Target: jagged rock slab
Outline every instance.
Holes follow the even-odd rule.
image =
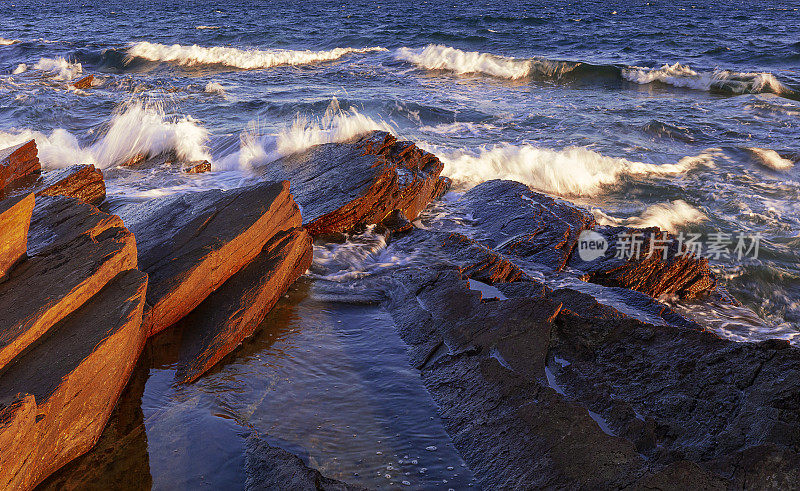
[[[245,470],[246,476],[245,489],[250,490],[277,491],[287,489],[302,491],[358,491],[366,489],[323,476],[320,472],[307,466],[300,458],[282,449],[270,445],[263,439],[257,436],[250,436],[246,443],[246,453]]]
[[[513,181],[493,180],[475,186],[451,206],[453,212],[469,217],[468,224],[472,229],[476,240],[502,254],[521,259],[546,271],[559,273],[567,266],[582,271],[584,280],[607,286],[627,288],[656,297],[663,294],[675,294],[683,298],[702,297],[718,290],[718,284],[705,259],[682,253],[687,251],[671,236],[656,228],[636,229],[625,227],[602,227],[597,225],[591,213],[573,204],[532,191],[524,184]],[[576,247],[582,234],[592,230],[606,239],[607,247],[604,254],[589,262],[581,261]],[[641,253],[618,258],[618,242],[624,234],[638,233],[642,235]],[[657,245],[652,255],[650,237],[668,240],[667,258]],[[720,290],[722,296],[727,297],[726,293]]]
[[[37,196],[65,196],[75,198],[98,207],[105,200],[106,189],[102,171],[91,165],[76,165],[62,169],[45,172],[42,176],[42,181],[36,184],[34,190]]]
[[[287,179],[291,181],[294,196],[302,208],[305,228],[314,236],[328,233],[348,232],[358,225],[378,223],[394,210],[399,210],[411,220],[415,219],[426,205],[447,188],[449,180],[438,177],[444,165],[433,155],[421,150],[409,142],[398,142],[395,137],[385,132],[375,131],[344,142],[318,145],[256,168],[255,172],[269,179]]]
[[[7,365],[12,359],[50,330],[52,326],[82,305],[101,290],[107,283],[121,272],[137,267],[136,240],[118,217],[101,212],[95,207],[71,198],[42,196],[36,200],[28,236],[28,258],[13,268],[5,281],[0,284],[0,369]]]
[[[210,172],[212,169],[211,163],[207,161],[202,161],[200,162],[193,162],[189,163],[182,167],[182,171],[189,174],[194,174]]]
[[[311,236],[303,229],[293,229],[275,235],[264,247],[262,251],[256,258],[230,278],[185,318],[180,323],[186,327],[182,342],[181,357],[175,376],[183,383],[194,381],[233,350],[247,337],[252,335],[266,315],[294,281],[307,270],[311,263],[313,250]]]
[[[31,141],[11,147],[0,150],[0,194],[11,184],[14,183],[23,182],[41,172],[41,166],[38,157],[38,153],[35,141]]]
[[[89,301],[62,320],[33,346],[18,356],[0,372],[0,408],[0,442],[14,441],[13,451],[2,450],[3,464],[0,468],[0,487],[7,489],[31,489],[54,471],[90,449],[98,439],[134,367],[145,340],[145,333],[140,324],[148,276],[136,270],[130,270],[119,275]]]
[[[151,308],[149,315],[150,333],[154,334],[172,325],[189,313],[233,275],[258,255],[268,240],[278,233],[301,225],[300,212],[289,191],[289,182],[263,182],[252,186],[223,191],[215,190],[185,194],[125,205],[115,210],[136,236],[140,269],[148,273],[150,278],[147,301]]]
[[[508,298],[487,300],[467,286],[460,269],[439,262],[423,268],[409,268],[393,273],[386,289],[386,305],[409,348],[410,358],[438,405],[447,431],[484,488],[610,488],[692,484],[707,488],[755,488],[789,486],[799,478],[800,423],[800,351],[784,342],[738,343],[717,337],[692,323],[657,325],[643,322],[597,302],[592,296],[570,289],[553,290],[525,280],[493,284]]]
[[[581,232],[594,226],[596,221],[589,212],[570,204],[533,191],[523,184],[514,181],[494,180],[479,184],[463,195],[458,205],[472,217],[471,225],[481,232],[476,238],[499,252],[521,256],[555,271],[562,271],[577,242]]]
[[[27,235],[36,198],[31,194],[18,197],[10,198],[0,202],[0,281],[6,276],[12,267],[25,257],[27,249]]]
[[[82,78],[73,84],[74,88],[83,90],[92,88],[94,80],[94,76],[91,74]]]
[[[656,297],[663,294],[673,294],[685,298],[696,298],[705,296],[717,290],[718,283],[705,258],[697,258],[685,251],[673,237],[657,228],[637,229],[625,227],[597,227],[596,232],[605,237],[608,243],[608,249],[602,257],[589,262],[583,262],[577,253],[570,260],[570,266],[587,273],[587,281],[608,286],[629,288]],[[642,241],[640,252],[629,257],[617,257],[618,242],[639,233]],[[629,246],[623,244],[626,256],[630,253]]]

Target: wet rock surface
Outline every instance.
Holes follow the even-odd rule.
[[[247,479],[244,487],[248,490],[257,490],[272,491],[287,489],[309,491],[355,491],[367,489],[323,476],[320,472],[309,467],[298,457],[276,446],[272,446],[264,439],[257,436],[251,436],[247,439],[246,448],[246,458],[245,471]]]
[[[40,182],[35,185],[34,190],[37,196],[63,196],[75,198],[98,207],[105,200],[106,189],[102,171],[91,165],[74,165],[64,169],[45,172]]]
[[[25,257],[27,249],[27,238],[31,217],[35,202],[35,197],[31,194],[0,201],[0,281],[2,281],[12,267]]]
[[[230,278],[185,318],[179,323],[186,325],[179,364],[176,375],[182,383],[194,381],[233,350],[246,338],[250,336],[290,285],[310,267],[312,256],[311,236],[302,229],[292,229],[277,234],[267,243],[257,257]]]
[[[0,441],[16,441],[12,451],[2,451],[3,464],[0,468],[0,484],[5,488],[30,489],[54,471],[91,448],[98,439],[135,364],[144,342],[145,334],[141,327],[147,276],[135,269],[118,275],[98,293],[55,325],[32,346],[20,354],[0,372],[0,407]]]
[[[376,131],[344,142],[318,145],[307,150],[287,156],[255,169],[255,172],[269,179],[287,179],[292,182],[292,192],[303,210],[304,227],[314,236],[330,233],[350,231],[357,226],[378,223],[395,210],[399,210],[410,220],[415,219],[426,205],[447,188],[449,180],[439,177],[443,165],[437,157],[418,148],[410,142],[401,142],[388,133]]]
[[[31,141],[11,147],[0,149],[0,198],[10,185],[15,185],[24,184],[33,179],[41,172],[41,166],[38,157],[38,153],[35,141]]]
[[[269,239],[279,232],[301,226],[300,212],[289,191],[289,182],[267,182],[227,191],[213,190],[125,205],[116,209],[137,239],[139,267],[151,277],[146,299],[151,307],[149,320],[150,332],[154,334],[175,323],[190,312],[234,274],[257,256]]]

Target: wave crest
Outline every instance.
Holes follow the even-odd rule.
[[[128,48],[127,53],[129,59],[140,58],[152,61],[167,62],[185,66],[197,66],[220,65],[248,70],[253,69],[261,69],[284,65],[300,65],[335,60],[349,54],[358,53],[364,53],[387,50],[381,47],[359,48],[336,48],[327,51],[293,50],[246,50],[230,47],[201,47],[196,45],[186,46],[176,44],[171,46],[147,42],[137,42]]]
[[[638,228],[656,227],[669,232],[676,232],[678,228],[695,223],[699,223],[708,219],[704,213],[682,200],[675,200],[671,202],[654,204],[646,208],[640,215],[627,218],[617,218],[609,215],[598,209],[591,210],[599,224],[615,226],[621,225]]]
[[[35,64],[33,68],[55,75],[55,80],[71,80],[82,74],[83,71],[81,63],[72,63],[62,57],[58,57],[54,58],[42,58]]]

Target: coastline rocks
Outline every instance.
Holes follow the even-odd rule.
[[[98,293],[56,324],[33,345],[0,371],[0,443],[4,443],[0,455],[0,488],[31,489],[54,471],[91,448],[99,437],[133,369],[144,342],[145,334],[141,327],[147,276],[136,270],[129,270],[118,275]]]
[[[25,257],[27,249],[27,238],[31,217],[35,202],[34,194],[27,195],[0,201],[0,283],[4,279],[11,268]]]
[[[256,173],[268,179],[287,179],[291,181],[295,198],[302,208],[305,228],[314,236],[339,232],[349,232],[356,226],[378,223],[395,210],[399,210],[410,220],[415,219],[426,205],[447,188],[449,180],[438,177],[444,165],[433,155],[421,150],[409,142],[400,142],[388,132],[374,131],[343,142],[317,145],[304,151],[289,155],[255,169]]]
[[[307,466],[300,458],[282,449],[270,445],[263,439],[254,435],[246,440],[245,471],[246,475],[245,490],[275,490],[288,489],[302,491],[360,491],[366,489],[323,476],[320,472]]]
[[[263,182],[252,186],[223,191],[215,190],[185,194],[124,205],[115,210],[136,236],[140,269],[150,275],[150,284],[147,294],[147,303],[151,307],[148,324],[151,336],[172,325],[193,310],[210,294],[259,254],[266,243],[278,233],[301,225],[300,212],[289,191],[289,182]]]
[[[183,167],[182,171],[189,174],[194,174],[210,172],[212,169],[211,163],[207,161],[202,161],[198,163],[192,162]]]
[[[11,147],[0,150],[0,195],[10,184],[15,184],[24,183],[37,175],[41,172],[41,166],[38,157],[38,153],[35,141],[31,141]]]
[[[37,196],[65,196],[75,198],[98,207],[106,198],[106,189],[102,171],[91,165],[75,165],[63,169],[44,172],[40,183],[35,186],[34,191]]]
[[[188,327],[183,336],[181,354],[176,376],[183,384],[194,381],[239,345],[243,339],[250,336],[291,284],[311,266],[313,248],[310,235],[302,228],[277,233],[266,245],[256,258],[232,276],[180,322]]]
[[[70,198],[42,196],[36,199],[28,235],[27,258],[11,269],[6,280],[0,284],[0,370],[52,328],[57,323],[98,293],[119,273],[137,267],[135,239],[118,217],[101,212],[95,207]]]
[[[94,80],[94,76],[91,74],[82,78],[73,84],[73,88],[84,90],[92,88]]]

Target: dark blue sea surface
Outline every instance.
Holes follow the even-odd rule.
[[[800,340],[800,5],[795,1],[486,2],[328,1],[137,2],[0,2],[0,148],[35,137],[44,166],[54,168],[87,161],[106,169],[110,200],[143,199],[200,189],[236,186],[251,178],[248,169],[312,144],[342,140],[368,129],[388,129],[440,156],[458,194],[488,179],[506,178],[591,208],[600,223],[659,227],[675,233],[727,234],[734,246],[738,236],[762,236],[758,257],[717,257],[710,262],[726,287],[753,315],[676,304],[684,312],[706,319],[721,334],[743,341],[773,337]],[[260,365],[292,350],[269,343],[189,389],[170,387],[169,363],[154,369],[144,404],[155,487],[241,484],[241,436],[254,428],[309,452],[311,462],[335,476],[370,486],[408,481],[417,488],[456,478],[457,488],[470,482],[471,475],[453,476],[462,463],[439,425],[427,433],[425,409],[410,413],[403,425],[392,421],[404,417],[385,406],[404,398],[435,413],[431,400],[396,359],[400,339],[358,337],[356,330],[336,329],[336,316],[365,323],[371,315],[335,305],[328,316],[309,322],[311,307],[295,303],[304,314],[292,321],[304,332],[317,328],[341,342],[342,350],[382,360],[379,345],[392,352],[380,363],[394,371],[359,387],[359,402],[392,379],[407,381],[376,411],[364,411],[364,442],[345,453],[337,432],[309,435],[302,426],[308,414],[282,424],[266,422],[283,414],[289,402],[273,404],[245,373],[264,383],[275,375]],[[198,176],[131,175],[112,167],[138,154],[173,151],[186,160],[210,159],[215,172]],[[379,258],[383,245],[371,237],[336,251],[316,250],[318,267],[344,260],[347,273],[316,279],[339,282],[405,258]],[[224,450],[198,452],[199,460],[176,471],[168,464],[174,443],[166,416],[200,431],[204,426]],[[337,377],[369,377],[370,369],[357,359],[345,375],[318,374],[299,356],[282,366],[288,377],[320,376],[316,391],[333,389]],[[283,335],[297,353],[316,347],[313,337]],[[420,474],[421,463],[431,445],[446,450]],[[244,394],[231,410],[216,388],[224,380],[227,393]],[[91,73],[96,77],[92,90],[76,90],[71,83]],[[400,457],[375,459],[390,441]],[[290,383],[284,389],[297,396],[312,388]],[[359,406],[330,402],[338,414]],[[202,472],[213,467],[218,479]],[[328,424],[322,415],[313,424]]]

